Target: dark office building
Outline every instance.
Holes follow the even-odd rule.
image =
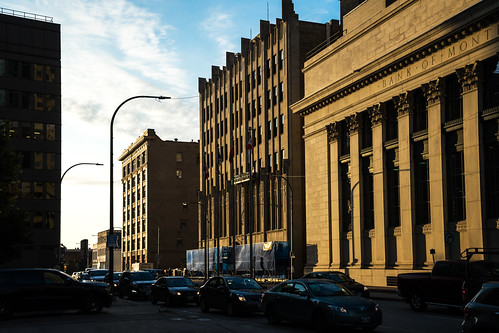
[[[61,129],[61,72],[60,25],[52,22],[52,18],[0,8],[0,121],[9,123],[11,143],[22,156],[22,170],[18,203],[19,208],[27,214],[29,220],[31,243],[23,248],[18,258],[4,265],[10,267],[53,267],[59,264],[60,224]]]

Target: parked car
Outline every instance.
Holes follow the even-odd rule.
[[[368,288],[361,284],[362,283],[357,282],[344,273],[339,271],[320,271],[316,272],[312,272],[307,274],[302,277],[305,279],[325,279],[330,280],[343,287],[349,290],[354,294],[369,298],[370,294]]]
[[[94,281],[102,282],[106,282],[105,278],[109,271],[108,269],[91,269],[87,271],[88,277],[89,280]]]
[[[499,282],[494,282],[492,283],[484,283],[481,289],[469,303],[464,307],[464,319],[462,323],[462,333],[473,333],[477,332],[486,333],[491,333],[499,331]]]
[[[163,269],[145,269],[143,270],[148,271],[153,275],[154,279],[157,279],[162,276],[165,275],[165,270]]]
[[[212,277],[199,288],[200,306],[202,312],[208,312],[210,308],[214,308],[224,310],[228,315],[232,316],[242,311],[261,311],[261,296],[264,289],[258,282],[251,278],[245,277],[232,277]]]
[[[446,260],[436,262],[431,273],[412,273],[398,274],[397,281],[397,293],[408,301],[412,309],[416,311],[424,311],[428,304],[449,306],[453,306],[461,308],[468,303],[471,299],[480,289],[483,283],[489,281],[499,281],[499,263],[495,262],[476,261],[470,262],[463,260]]]
[[[189,278],[183,277],[164,277],[159,278],[152,286],[151,293],[151,302],[155,305],[158,301],[165,302],[166,306],[171,306],[175,304],[181,304],[194,303],[198,304],[199,300],[199,294],[198,287]]]
[[[4,269],[0,270],[0,318],[5,318],[16,312],[43,310],[76,309],[81,309],[89,313],[97,313],[101,311],[104,306],[109,307],[112,302],[112,298],[109,287],[106,283],[88,282],[80,282],[63,272],[53,269],[46,269],[28,268],[26,269]]]
[[[365,330],[373,330],[382,323],[382,312],[376,303],[372,300],[353,294],[347,289],[329,280],[321,279],[296,279],[283,282],[265,292],[262,297],[262,309],[270,324],[275,324],[285,320],[310,324],[316,331],[323,332],[334,327],[347,328],[361,328]]]
[[[149,298],[151,293],[151,288],[155,280],[151,273],[147,271],[125,271],[121,276],[117,286],[118,290],[118,294],[120,298],[126,297],[131,299],[132,298]]]
[[[121,277],[123,273],[121,272],[113,272],[113,283],[111,287],[112,293],[114,294],[118,292],[118,284]],[[107,273],[104,279],[105,283],[109,281],[109,273]]]

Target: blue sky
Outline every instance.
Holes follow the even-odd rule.
[[[121,204],[120,163],[116,158],[148,128],[154,128],[162,140],[198,141],[199,137],[198,92],[198,77],[210,78],[212,65],[225,66],[225,51],[240,52],[240,37],[249,38],[258,35],[260,20],[267,20],[267,12],[272,23],[281,16],[281,0],[92,0],[0,0],[0,7],[53,17],[53,22],[61,25],[62,107],[62,172],[74,164],[84,162],[99,162],[105,166],[77,166],[67,173],[62,184],[61,203],[61,242],[68,248],[79,247],[80,240],[88,239],[90,244],[96,243],[97,233],[109,228],[109,123],[114,110],[127,98],[138,95],[157,95],[172,96],[171,100],[161,101],[141,99],[129,102],[120,109],[114,124],[114,206],[115,226],[121,227]],[[302,20],[324,23],[339,18],[339,0],[294,0],[295,10]]]

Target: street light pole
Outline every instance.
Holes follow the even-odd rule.
[[[65,171],[61,177],[61,182],[68,171],[73,168],[80,165],[89,165],[102,166],[105,164],[97,163],[78,163],[76,164],[75,164],[70,167]]]
[[[169,99],[172,97],[158,96],[154,96],[140,95],[129,98],[124,101],[117,107],[112,116],[110,124],[110,224],[108,236],[107,241],[107,247],[109,247],[109,282],[112,286],[113,280],[114,258],[114,249],[116,244],[112,244],[116,241],[114,238],[114,222],[113,205],[114,201],[113,194],[113,126],[115,117],[120,108],[126,103],[134,99],[143,98],[156,99],[161,100],[165,99]]]
[[[69,170],[77,166],[82,165],[88,165],[103,166],[103,164],[99,163],[92,163],[84,162],[82,163],[77,163],[69,167],[62,175],[60,180],[61,184],[64,178],[64,177]],[[58,260],[57,258],[59,265],[61,262],[61,248],[59,245],[58,254]]]

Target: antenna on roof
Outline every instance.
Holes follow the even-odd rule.
[[[270,21],[269,16],[269,4],[267,1],[267,21]]]

